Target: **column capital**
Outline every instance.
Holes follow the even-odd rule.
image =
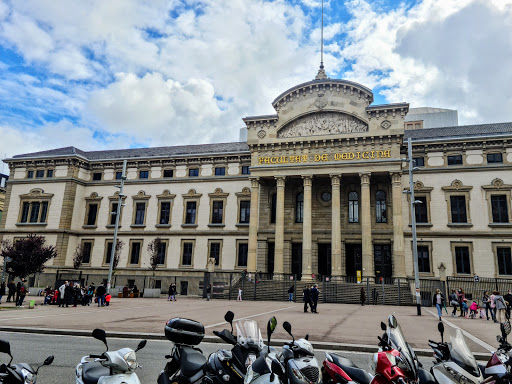
[[[258,177],[256,177],[252,176],[254,177],[249,177],[249,179],[251,183],[251,187],[259,187],[259,182],[260,178]]]
[[[285,181],[286,177],[284,176],[276,176],[274,177],[276,181],[277,187],[284,187],[285,185]]]
[[[332,186],[339,186],[340,184],[341,179],[341,175],[339,174],[332,174],[330,175],[331,181]]]
[[[401,184],[402,180],[402,171],[389,171],[391,178],[393,184]]]
[[[359,173],[360,178],[361,182],[361,184],[369,184],[370,182],[371,173],[369,172],[365,173]]]
[[[312,180],[313,176],[309,175],[303,175],[301,176],[303,180],[303,184],[306,188],[307,185],[308,187],[312,186]]]

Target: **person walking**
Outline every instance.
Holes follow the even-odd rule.
[[[445,299],[443,294],[442,294],[440,289],[436,289],[435,293],[433,296],[433,304],[437,309],[438,314],[439,318],[439,321],[442,321],[442,310],[445,304],[444,305]]]
[[[167,301],[171,301],[172,294],[173,288],[172,282],[169,286],[168,294],[168,298]]]
[[[489,312],[491,313],[491,317],[494,321],[494,318],[492,310],[490,306],[490,298],[487,291],[485,291],[482,298],[482,303],[485,308],[485,312],[487,320],[490,320],[489,313]]]
[[[2,282],[0,285],[0,305],[1,303],[1,299],[4,295],[5,296],[6,291],[6,287],[5,282]]]
[[[16,290],[16,286],[13,281],[10,281],[7,286],[8,290],[8,296],[6,302],[10,302],[14,299]]]
[[[291,286],[290,287],[288,291],[289,296],[289,300],[287,301],[292,302],[293,300],[294,291],[294,287],[293,285]]]
[[[99,285],[97,289],[96,290],[96,294],[98,303],[98,307],[103,307],[105,304],[105,299],[106,289],[104,285]]]
[[[16,304],[17,307],[23,307],[23,302],[27,293],[26,280],[24,279],[23,278],[19,284],[20,289],[19,290],[19,296],[18,300]]]
[[[505,315],[506,311],[506,307],[507,307],[505,299],[500,295],[499,291],[494,292],[495,296],[494,301],[495,302],[496,314],[496,322],[503,323],[506,319]]]
[[[450,303],[453,309],[452,313],[452,317],[456,317],[456,315],[457,309],[459,305],[457,294],[455,290],[452,290],[452,292],[449,297]]]
[[[463,309],[463,305],[465,297],[465,296],[464,292],[462,288],[459,288],[458,293],[457,291],[457,296],[459,304],[460,310],[461,308],[461,313],[459,317],[464,317]]]
[[[243,288],[239,287],[237,299],[237,301],[242,301],[242,289]]]
[[[170,302],[171,301],[176,301],[176,297],[177,291],[176,284],[174,283],[172,283],[170,288],[171,290]]]
[[[311,309],[312,313],[318,313],[317,311],[317,307],[319,295],[319,291],[316,284],[315,283],[311,289],[311,297],[312,305]]]
[[[68,281],[65,281],[65,283],[61,285],[58,289],[59,293],[59,307],[64,307],[65,301],[65,290],[67,285],[69,284]]]
[[[304,310],[304,314],[308,312],[308,304],[310,307],[312,312],[311,294],[310,287],[309,285],[306,285],[303,291]]]
[[[361,287],[360,296],[361,305],[364,306],[364,304],[366,300],[366,296],[365,292],[364,287]]]
[[[209,284],[207,288],[207,301],[210,301],[211,295],[211,285]]]
[[[506,310],[507,318],[510,318],[512,302],[512,291],[509,289],[507,294],[505,296],[504,294],[504,299],[507,305]]]
[[[493,292],[490,297],[490,302],[491,312],[493,319],[493,320],[496,324],[498,322],[496,318],[496,305],[495,300],[497,291],[493,291]]]

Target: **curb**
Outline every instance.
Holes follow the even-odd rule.
[[[10,332],[34,334],[74,336],[80,336],[91,337],[91,330],[58,329],[42,328],[30,328],[6,326],[0,326],[0,332]],[[319,350],[326,350],[352,352],[374,353],[378,351],[378,346],[369,345],[342,343],[333,343],[317,341],[310,341],[314,349]],[[163,340],[167,340],[164,334],[152,333],[118,332],[112,332],[110,331],[106,334],[110,337],[129,339]],[[226,344],[222,340],[214,336],[205,335],[202,342],[220,344]],[[418,348],[414,350],[418,356],[425,357],[431,357],[433,352],[429,349],[420,349]],[[472,353],[477,360],[486,361],[490,358],[490,353],[479,353]],[[271,346],[282,347],[287,340],[275,339],[271,341]]]

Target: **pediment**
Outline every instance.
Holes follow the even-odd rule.
[[[300,117],[286,125],[276,133],[278,138],[304,137],[311,136],[319,136],[368,132],[368,124],[361,120],[351,115],[338,112],[318,112]]]

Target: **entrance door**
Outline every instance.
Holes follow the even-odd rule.
[[[302,269],[302,243],[292,243],[292,274],[297,276],[298,281],[299,280],[301,279]]]
[[[268,242],[267,245],[267,252],[268,250],[267,257],[267,273],[271,275],[272,274],[274,273],[274,263],[275,247],[275,243]]]
[[[331,265],[331,243],[318,243],[318,273],[320,277],[325,276],[330,276],[332,272]]]
[[[392,277],[392,270],[391,249],[391,245],[388,244],[382,245],[375,244],[374,247],[374,261],[376,281],[380,281],[380,277],[387,279]]]
[[[357,277],[357,271],[362,271],[362,248],[361,244],[346,244],[346,270],[347,276],[353,277]]]

